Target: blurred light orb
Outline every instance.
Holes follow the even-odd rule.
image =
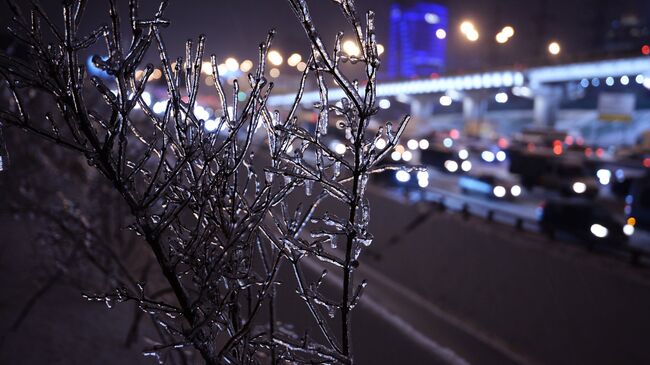
[[[269,75],[273,78],[278,78],[280,75],[280,70],[277,68],[273,68],[269,70]]]
[[[444,29],[440,28],[441,29],[437,29],[435,33],[436,37],[441,40],[446,38],[447,37],[447,33]]]
[[[508,94],[504,92],[500,92],[495,95],[495,101],[498,103],[502,104],[507,102],[508,100]]]
[[[620,83],[625,86],[629,84],[629,80],[630,81],[628,76],[625,75],[620,78]]]
[[[292,67],[296,67],[302,60],[302,59],[301,55],[297,53],[292,53],[287,60],[287,64]]]
[[[407,147],[411,150],[415,150],[417,149],[419,145],[417,140],[413,139],[409,139],[407,143]]]
[[[409,151],[404,151],[401,156],[404,161],[407,162],[411,161],[413,156],[411,152]]]
[[[218,128],[219,123],[217,120],[211,119],[209,119],[205,121],[204,125],[204,129],[209,132],[213,132],[214,131]]]
[[[307,64],[304,62],[299,62],[296,67],[297,70],[301,72],[302,72],[307,68]]]
[[[561,51],[561,47],[559,43],[555,41],[552,42],[548,44],[548,52],[552,55],[558,55]]]
[[[381,99],[378,104],[381,109],[389,109],[391,105],[391,104],[390,100],[386,99]]]
[[[283,58],[281,54],[277,51],[275,50],[271,50],[270,52],[269,50],[267,57],[269,61],[272,64],[276,66],[280,66],[283,62]]]
[[[458,163],[452,160],[448,160],[444,162],[444,167],[450,172],[456,172],[458,169]]]
[[[440,97],[439,101],[442,106],[449,106],[451,105],[453,100],[452,99],[451,97],[447,95],[444,95]]]
[[[424,19],[425,17],[425,21],[429,24],[437,24],[440,22],[440,18],[437,14],[431,13],[426,13]]]
[[[429,141],[425,139],[421,139],[419,142],[419,148],[423,150],[427,150],[429,147]]]
[[[505,26],[501,31],[501,32],[505,37],[510,38],[514,36],[515,32],[513,27],[511,26]]]
[[[395,175],[396,179],[400,182],[402,182],[404,183],[409,181],[410,179],[410,173],[404,170],[400,170],[395,173]]]
[[[381,44],[377,44],[377,53],[378,55],[382,55],[385,51],[385,47]]]
[[[239,63],[235,58],[232,57],[228,58],[227,58],[224,63],[225,63],[226,67],[229,72],[235,72],[240,69],[238,68],[240,67]]]
[[[241,71],[245,73],[250,71],[253,67],[253,62],[250,60],[244,60],[240,65],[240,71]]]
[[[469,172],[472,168],[472,163],[468,160],[466,160],[462,162],[460,166],[461,166],[461,169],[465,172]]]
[[[347,40],[343,42],[342,48],[345,53],[349,56],[359,56],[361,52],[360,48],[359,47],[355,41],[349,40]]]
[[[375,148],[382,150],[387,146],[387,144],[386,140],[382,138],[378,138],[375,143]]]
[[[493,189],[493,194],[498,198],[502,198],[506,195],[506,191],[505,187],[498,185],[500,186],[495,186]]]

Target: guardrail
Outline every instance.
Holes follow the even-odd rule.
[[[492,204],[475,199],[468,201],[467,197],[454,194],[441,189],[430,187],[426,189],[408,188],[398,188],[410,202],[425,202],[433,205],[434,209],[440,211],[450,211],[460,214],[465,220],[473,216],[482,218],[491,223],[513,226],[516,230],[543,234],[536,219],[524,216],[508,210],[495,208]],[[620,247],[614,247],[607,245],[599,245],[590,243],[585,246],[588,250],[602,252],[626,261],[635,266],[650,266],[650,252],[628,245]],[[555,235],[544,234],[548,238],[557,242]],[[407,228],[412,229],[411,223]],[[393,236],[398,238],[401,234]],[[389,243],[396,239],[392,238]],[[416,220],[421,219],[416,216]]]

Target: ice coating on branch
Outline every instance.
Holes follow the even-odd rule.
[[[405,118],[394,131],[391,123],[386,124],[387,145],[381,152],[373,148],[376,139],[368,139],[368,126],[376,111],[376,77],[378,66],[373,13],[369,12],[364,25],[352,0],[335,1],[348,25],[345,35],[362,47],[360,56],[347,57],[340,51],[344,32],[338,32],[334,40],[324,40],[315,26],[306,0],[287,0],[305,34],[311,51],[291,108],[280,111],[267,104],[274,85],[266,79],[266,62],[272,49],[273,29],[259,45],[256,64],[247,75],[245,88],[223,71],[223,66],[214,54],[206,58],[206,39],[202,34],[187,41],[182,55],[170,54],[165,39],[167,1],[162,1],[157,10],[139,12],[138,0],[129,0],[127,20],[120,17],[117,1],[109,0],[108,24],[83,35],[81,24],[86,0],[63,1],[63,24],[56,24],[37,4],[23,3],[30,16],[24,16],[19,6],[11,4],[14,34],[35,56],[27,63],[11,56],[0,59],[0,74],[13,107],[7,110],[3,123],[14,125],[76,153],[103,176],[128,209],[128,226],[146,246],[146,256],[165,279],[163,296],[133,280],[141,274],[127,273],[120,264],[110,268],[110,281],[118,290],[86,297],[110,306],[131,301],[149,317],[161,336],[147,354],[162,362],[177,356],[184,362],[253,364],[272,361],[276,363],[353,363],[351,344],[351,316],[365,286],[353,273],[370,242],[367,183],[378,162],[395,146],[409,118]],[[308,310],[319,333],[314,337],[273,318],[277,294],[297,295]],[[341,290],[323,292],[319,285],[312,285],[309,267],[313,262],[337,271],[344,278]],[[345,136],[345,153],[334,152],[323,138],[334,115]],[[320,100],[308,111],[318,116],[315,129],[303,118],[302,95],[317,86]],[[104,239],[89,222],[101,222],[105,219],[84,220],[75,215],[85,247],[100,247],[89,238]],[[352,79],[341,67],[341,61],[365,66],[364,80]],[[32,90],[38,97],[56,101],[48,111],[27,105]],[[282,265],[294,272],[293,282],[281,286],[278,271]],[[91,76],[83,64],[92,50],[92,64],[105,73]],[[0,171],[6,167],[6,153],[0,129]],[[338,216],[322,212],[324,203],[336,206]],[[344,93],[340,100],[329,100],[332,87]],[[198,359],[185,359],[187,346],[193,346]],[[104,251],[95,262],[99,264],[115,259]],[[167,90],[164,98],[152,91],[161,86]],[[154,95],[151,105],[144,98]],[[208,81],[210,89],[199,88]]]

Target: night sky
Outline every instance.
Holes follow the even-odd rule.
[[[551,40],[558,40],[562,45],[563,57],[567,60],[600,56],[605,32],[612,20],[631,13],[647,20],[650,16],[650,2],[639,0],[606,1],[602,0],[533,0],[529,1],[511,0],[466,0],[462,1],[440,1],[449,7],[451,28],[448,35],[448,62],[450,71],[460,71],[510,65],[521,63],[544,63],[545,46]],[[172,28],[166,31],[167,42],[173,54],[182,55],[184,40],[204,32],[208,37],[207,51],[222,58],[233,56],[241,60],[245,58],[255,59],[257,45],[265,36],[267,30],[274,27],[279,32],[274,46],[285,54],[297,51],[305,55],[307,50],[304,36],[286,0],[236,0],[232,1],[172,0],[166,14],[172,21]],[[350,33],[332,1],[322,0],[309,1],[316,22],[326,39],[332,40],[336,31],[342,29]],[[360,14],[371,8],[377,13],[379,42],[387,44],[389,5],[397,0],[357,0],[357,6]],[[87,13],[85,25],[89,26],[101,21],[109,21],[106,17],[108,2],[95,0]],[[465,19],[470,19],[476,24],[482,39],[471,45],[459,35],[458,24]],[[497,46],[493,36],[505,25],[512,25],[516,31],[515,37],[505,46]],[[141,14],[153,13],[157,7],[157,0],[142,0],[141,5]],[[47,8],[56,12],[58,1],[43,2]],[[123,0],[123,15],[127,14],[127,0]],[[6,12],[2,11],[0,17],[6,25]],[[415,1],[402,0],[407,4]]]

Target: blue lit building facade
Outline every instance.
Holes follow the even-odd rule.
[[[389,44],[387,51],[388,62],[387,69],[387,77],[391,79],[408,79],[418,77],[428,77],[434,74],[439,74],[443,72],[445,67],[446,43],[446,37],[448,25],[448,13],[446,7],[432,3],[419,3],[407,7],[396,3],[391,6]]]

